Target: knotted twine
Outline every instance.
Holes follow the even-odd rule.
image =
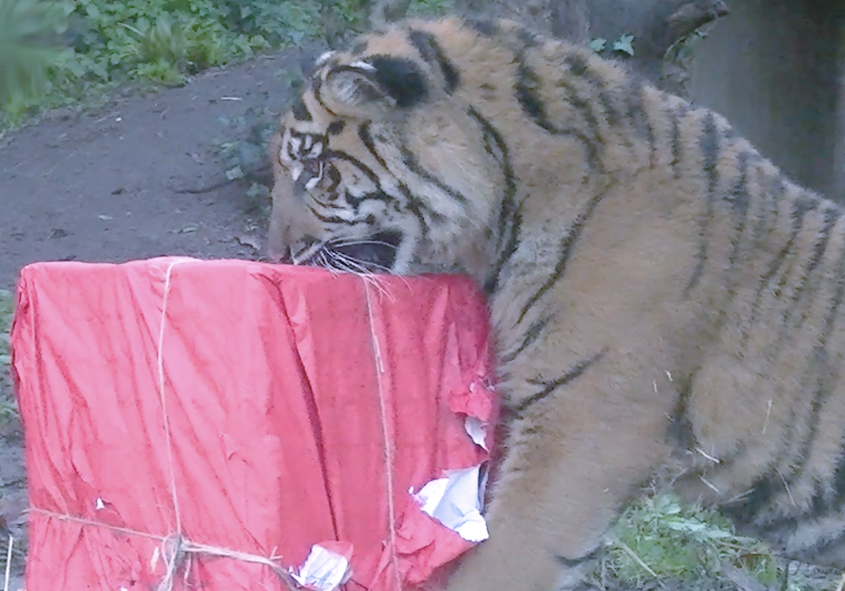
[[[194,555],[221,557],[268,566],[289,590],[300,589],[299,584],[279,562],[280,557],[273,555],[267,557],[222,547],[196,543],[185,537],[182,531],[181,515],[176,487],[175,468],[165,392],[165,379],[163,363],[163,350],[167,313],[167,306],[172,285],[173,268],[180,264],[194,261],[194,259],[182,259],[170,263],[166,270],[157,348],[156,363],[158,388],[161,404],[171,492],[175,522],[175,532],[166,536],[155,535],[148,532],[113,525],[72,515],[49,511],[31,506],[29,512],[41,514],[58,520],[107,529],[114,532],[144,537],[162,543],[152,559],[153,567],[161,555],[164,561],[165,571],[155,591],[173,591],[179,569],[187,562],[184,572],[185,583],[190,572],[190,562]],[[376,376],[385,461],[388,502],[389,544],[391,552],[391,561],[396,579],[397,591],[403,590],[396,548],[396,520],[393,493],[393,452],[387,416],[387,407],[381,378],[384,368],[374,321],[374,315],[368,277],[360,276],[364,285],[371,342],[376,370]]]

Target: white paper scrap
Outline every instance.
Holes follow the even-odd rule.
[[[485,442],[486,436],[486,430],[483,423],[479,418],[472,416],[467,416],[465,423],[465,430],[475,444],[489,452]]]
[[[348,580],[351,576],[350,564],[346,558],[328,550],[316,543],[311,549],[309,554],[298,573],[291,569],[291,575],[301,586],[321,591],[333,591]]]
[[[480,466],[447,472],[446,477],[429,481],[413,498],[422,505],[421,510],[457,533],[465,540],[476,543],[486,540],[489,536],[485,519],[481,514]]]

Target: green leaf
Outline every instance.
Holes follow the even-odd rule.
[[[246,190],[246,196],[250,199],[262,199],[269,198],[270,192],[269,188],[262,184],[258,183],[254,183]]]
[[[634,50],[632,46],[632,42],[634,37],[630,35],[622,35],[613,45],[613,50],[623,52],[628,54],[632,56],[634,55]]]
[[[594,39],[588,44],[589,48],[598,53],[602,51],[605,47],[607,43],[606,39],[599,38]]]

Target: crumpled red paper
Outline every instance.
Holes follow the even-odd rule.
[[[488,385],[491,374],[491,345],[483,299],[468,279],[455,276],[365,278],[322,270],[239,261],[162,258],[124,264],[38,263],[22,269],[12,336],[14,378],[24,426],[31,507],[26,582],[28,591],[152,589],[163,576],[162,540],[177,532],[193,542],[265,557],[277,557],[285,568],[299,568],[314,544],[336,540],[351,544],[351,574],[346,590],[438,589],[453,560],[473,545],[420,510],[411,493],[448,471],[486,463],[489,453],[470,439],[464,427],[469,414],[487,426],[485,445],[490,450],[498,407]],[[232,558],[194,555],[177,578],[174,589],[285,589],[271,568]]]

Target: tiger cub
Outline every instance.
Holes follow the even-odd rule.
[[[274,261],[396,273],[457,272],[471,275],[486,292],[497,343],[499,387],[511,416],[504,458],[487,514],[491,538],[467,556],[448,587],[452,591],[569,589],[577,583],[622,509],[654,475],[664,475],[685,500],[719,504],[737,523],[791,557],[845,568],[845,408],[843,302],[845,286],[845,220],[838,205],[790,181],[719,115],[661,91],[583,47],[537,36],[510,21],[474,22],[452,18],[436,21],[405,21],[360,39],[349,51],[321,56],[300,97],[284,115],[271,149],[275,179],[268,251]]]

